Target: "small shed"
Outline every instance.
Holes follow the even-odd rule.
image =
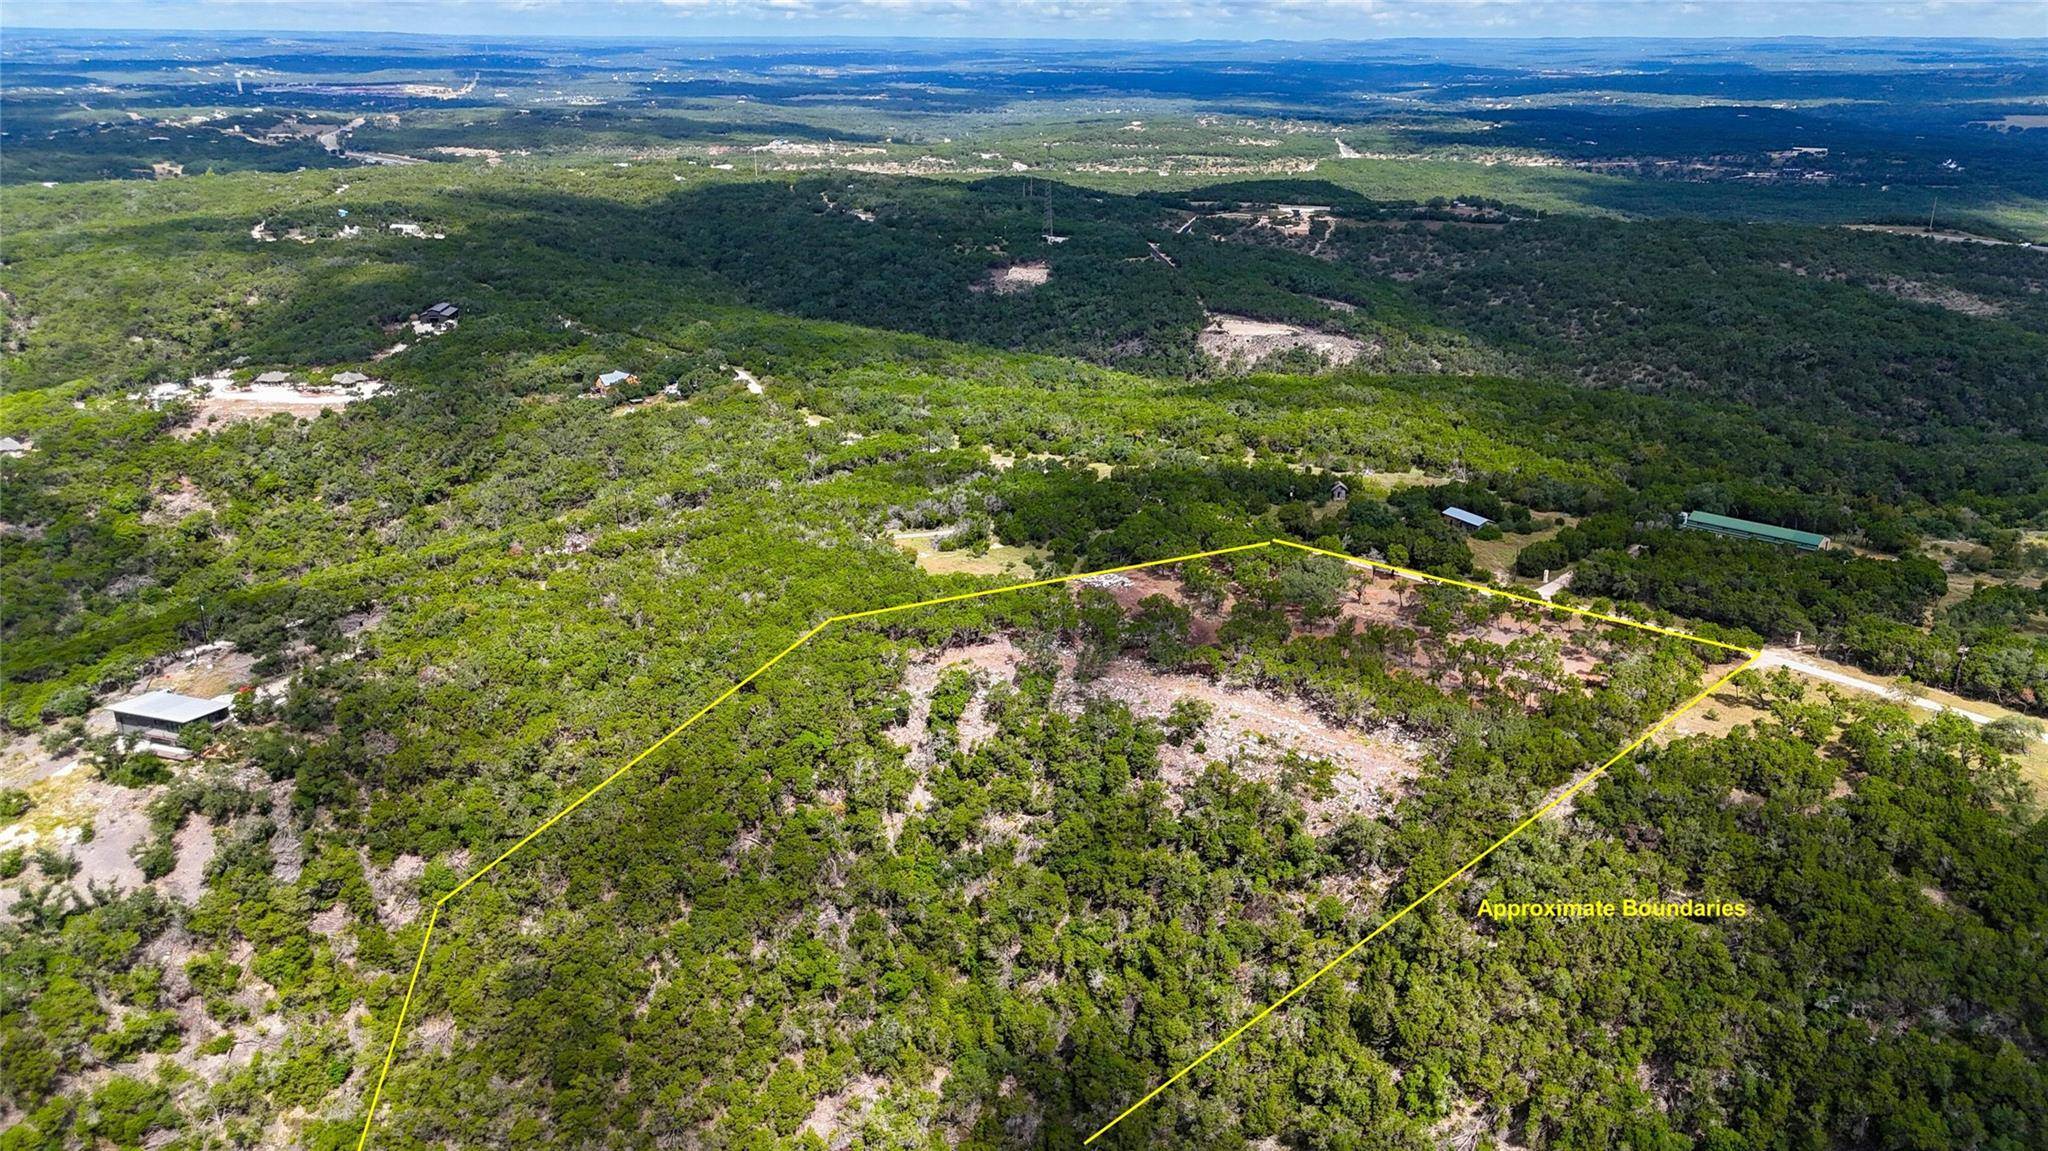
[[[1348,486],[1340,479],[1333,484],[1330,497],[1331,501],[1342,502],[1348,499],[1349,491]]]
[[[174,741],[186,725],[195,722],[219,722],[228,718],[231,712],[231,703],[225,699],[206,699],[158,690],[112,704],[109,709],[121,734],[150,740]]]
[[[1456,524],[1469,530],[1478,530],[1493,522],[1488,518],[1455,506],[1443,508],[1442,515]]]

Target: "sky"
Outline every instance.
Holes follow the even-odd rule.
[[[369,31],[443,34],[773,37],[875,36],[1049,37],[1165,40],[1352,39],[1413,36],[1479,37],[1608,36],[1710,37],[1877,36],[2048,37],[2048,0],[1413,0],[733,0],[96,0],[9,0],[0,7],[0,26],[207,31]]]

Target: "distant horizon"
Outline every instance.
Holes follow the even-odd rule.
[[[2048,35],[1965,34],[1855,34],[1711,35],[1658,34],[1402,35],[1315,38],[1274,36],[1240,39],[1209,37],[1024,36],[825,33],[620,33],[412,31],[378,28],[256,28],[236,29],[157,27],[18,25],[0,18],[0,28],[12,33],[337,38],[368,35],[434,39],[464,38],[500,40],[672,41],[719,43],[770,42],[907,42],[937,44],[1025,44],[1036,43],[1089,44],[1230,45],[1283,44],[1324,45],[1422,43],[1534,43],[1553,40],[1580,43],[1665,43],[1725,44],[1891,42],[1953,42],[2048,43]]]
[[[49,0],[14,0],[0,24],[7,31],[151,34],[476,36],[482,38],[785,40],[839,39],[1200,43],[1368,43],[1395,40],[1682,40],[1742,42],[1789,40],[2048,40],[2048,7],[2030,0],[1942,0],[1924,3],[1867,3],[1856,0],[1730,0],[1718,3],[1674,3],[1646,0],[1175,0],[1173,4],[1108,0],[1012,0],[1001,4],[961,0],[776,0],[702,0],[686,5],[655,0],[366,0],[352,5],[313,0],[112,0],[90,6]]]

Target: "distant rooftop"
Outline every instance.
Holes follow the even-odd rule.
[[[1492,522],[1488,518],[1455,506],[1444,508],[1442,515],[1469,527],[1476,528],[1483,527]]]

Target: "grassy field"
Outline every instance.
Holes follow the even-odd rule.
[[[998,544],[991,545],[985,554],[976,555],[967,550],[943,551],[936,546],[937,537],[916,534],[897,536],[894,541],[898,547],[912,554],[921,569],[933,575],[960,574],[990,576],[1007,576],[1019,579],[1032,578],[1035,574],[1029,562],[1045,554],[1039,549]]]
[[[1577,522],[1577,517],[1565,516],[1550,516],[1558,522],[1553,526],[1528,534],[1508,534],[1498,540],[1469,539],[1468,543],[1475,560],[1480,566],[1517,583],[1535,585],[1540,579],[1513,576],[1512,567],[1515,559],[1523,549],[1532,544],[1555,537],[1564,527]]]

